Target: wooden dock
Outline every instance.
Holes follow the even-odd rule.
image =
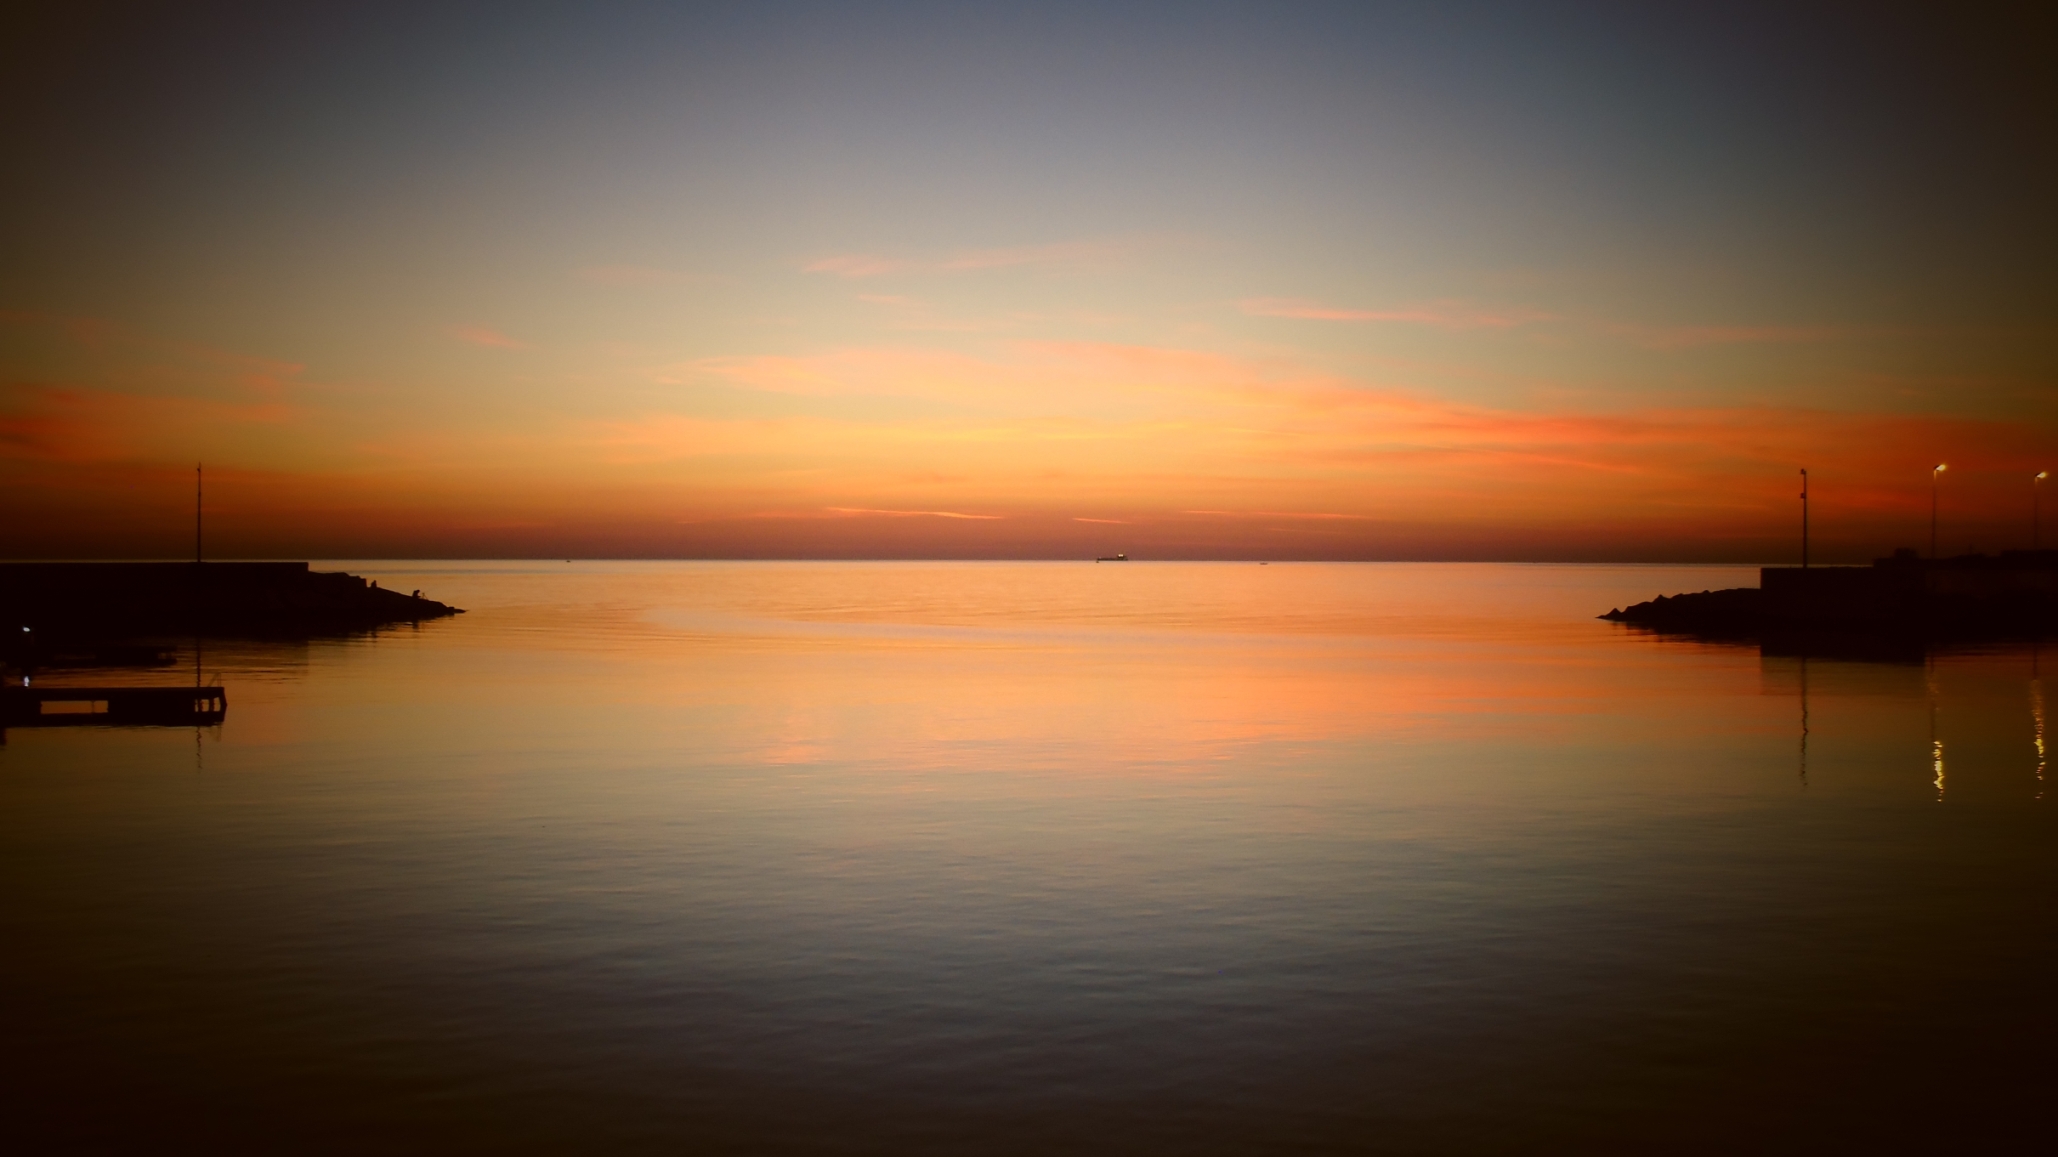
[[[0,688],[0,727],[107,726],[208,726],[222,722],[226,712],[226,689],[217,686],[139,687],[35,686]]]

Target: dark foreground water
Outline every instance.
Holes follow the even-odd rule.
[[[1725,568],[1145,564],[351,564],[351,569],[473,609],[469,616],[358,640],[286,647],[210,643],[202,661],[231,690],[221,728],[10,731],[0,752],[0,1147],[109,1150],[1035,1153],[2032,1151],[2050,1143],[2058,1091],[2058,868],[2038,655],[2023,647],[1896,665],[1794,659],[1639,636],[1590,616],[1656,593],[1751,581]]]

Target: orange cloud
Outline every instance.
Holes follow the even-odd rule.
[[[452,327],[449,332],[457,340],[476,346],[487,348],[520,349],[529,348],[527,343],[515,339],[490,327],[471,325]]]
[[[1758,557],[1787,535],[1795,470],[1805,463],[1817,481],[1817,534],[1882,550],[1926,527],[1928,465],[1951,460],[1946,519],[1991,546],[2010,542],[2022,477],[2051,465],[2047,424],[1764,406],[1537,411],[1466,403],[1320,370],[1301,361],[1113,343],[1013,342],[978,355],[918,347],[858,346],[812,353],[700,359],[652,372],[636,413],[497,406],[442,417],[396,401],[349,411],[315,406],[296,366],[146,343],[111,327],[34,322],[48,347],[11,363],[0,394],[0,502],[21,550],[118,533],[133,487],[168,486],[198,457],[229,478],[267,479],[224,490],[224,527],[242,526],[248,553],[294,549],[326,553],[901,554],[1078,555],[1120,525],[1125,550],[1203,556],[1308,551],[1333,557],[1650,557]]]
[[[828,511],[833,514],[845,516],[875,516],[899,518],[920,517],[985,521],[998,520],[1005,516],[998,515],[965,513],[952,511],[879,509],[873,508],[829,507]]]
[[[1396,524],[1547,527],[1571,522],[1716,527],[1761,518],[1796,463],[1806,460],[1851,479],[1895,476],[1898,455],[1922,459],[1931,444],[1984,442],[1993,454],[2025,452],[2031,440],[1997,424],[1761,407],[1645,410],[1618,414],[1534,413],[1452,403],[1272,364],[1180,350],[1084,344],[1019,343],[1000,361],[926,350],[849,349],[808,357],[728,359],[713,368],[729,383],[770,393],[946,402],[950,407],[925,414],[710,420],[663,414],[613,423],[607,442],[637,447],[636,462],[763,495],[766,488],[824,498],[823,507],[907,511],[963,510],[967,498],[1017,519],[1045,516],[1080,522],[1063,507],[1116,495],[1144,522],[1196,517],[1257,524],[1330,523],[1371,532]],[[1858,507],[1875,501],[1855,487],[1843,499]]]
[[[1190,515],[1211,516],[1238,518],[1329,520],[1362,521],[1372,519],[1371,515],[1323,512],[1243,511],[1221,510],[1186,510],[1178,513]]]
[[[239,455],[266,461],[315,461],[325,457],[311,447],[312,408],[295,398],[308,390],[299,364],[237,354],[197,344],[157,340],[103,319],[13,313],[0,315],[8,356],[0,386],[0,461],[107,465]]]
[[[303,412],[280,402],[230,403],[207,399],[144,396],[78,389],[43,389],[12,395],[0,415],[0,449],[10,456],[80,463],[146,460],[168,454],[190,457],[236,445],[240,454],[244,443],[260,431],[274,438],[281,427],[302,416]]]

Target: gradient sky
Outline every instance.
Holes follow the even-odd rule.
[[[1048,556],[1782,560],[1797,552],[1797,468],[1811,469],[1819,557],[1854,559],[1928,539],[1929,467],[1942,460],[1945,549],[2027,546],[2033,473],[2058,467],[2058,49],[2050,17],[1722,4],[1659,17],[1640,5],[1045,5],[55,6],[10,17],[0,89],[0,512],[10,556],[173,556],[190,549],[191,464],[208,463],[211,552],[224,556]]]

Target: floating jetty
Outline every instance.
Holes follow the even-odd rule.
[[[1762,567],[1759,586],[1663,596],[1598,617],[1660,632],[1743,639],[1811,633],[1828,636],[1913,638],[1939,642],[2041,637],[2058,633],[2058,550],[2008,551],[1995,555],[1974,554],[1942,559],[1923,558],[1908,548],[1866,566]]]
[[[313,572],[305,562],[0,562],[0,630],[12,636],[27,632],[51,640],[111,640],[201,633],[219,635],[314,635],[356,632],[396,623],[424,621],[462,613],[460,609],[413,594],[383,589],[347,572]]]
[[[0,686],[0,728],[80,726],[210,726],[222,722],[226,712],[226,690],[219,686],[171,687],[70,687]]]

